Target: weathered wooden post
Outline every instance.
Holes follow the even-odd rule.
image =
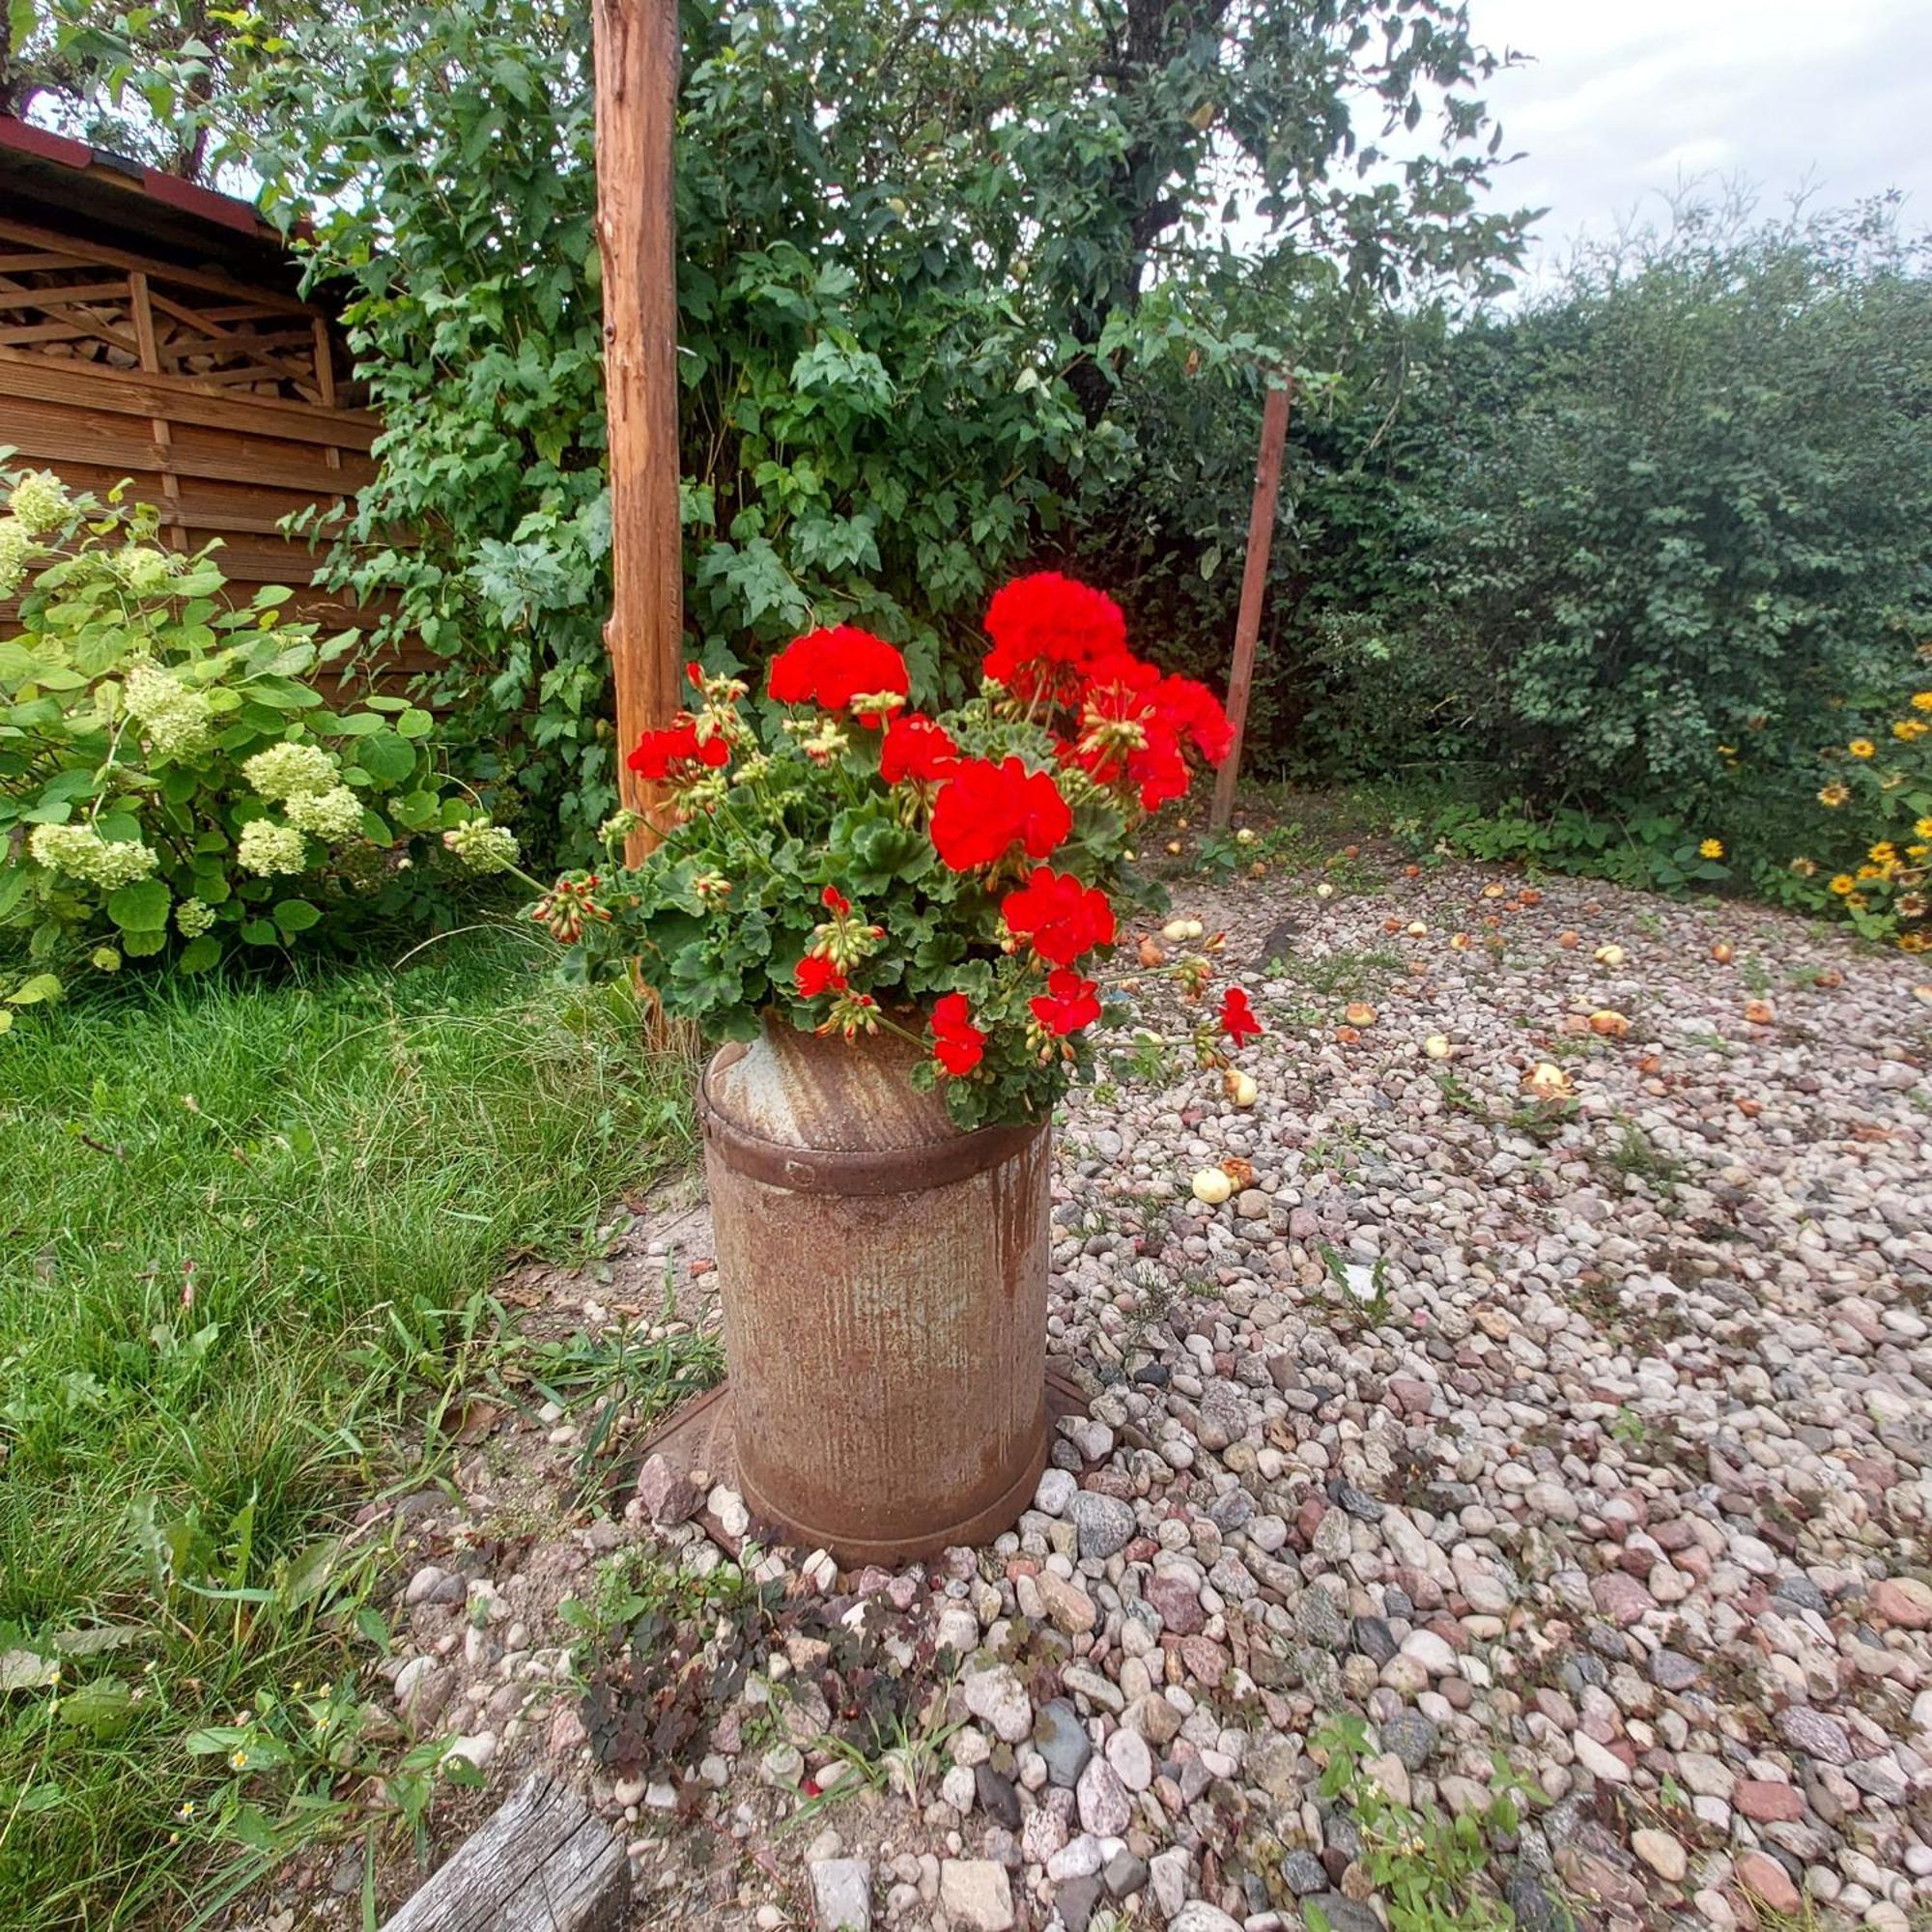
[[[1266,390],[1227,708],[1233,730],[1233,746],[1218,774],[1209,821],[1215,831],[1225,830],[1230,822],[1236,790],[1262,610],[1264,602],[1293,378],[1287,377]]]
[[[612,664],[621,798],[631,809],[653,810],[653,790],[621,762],[643,730],[666,724],[679,705],[683,658],[674,239],[674,141],[680,44],[676,0],[593,0],[599,238],[603,275],[613,593],[606,638]],[[643,830],[631,839],[627,857],[635,866],[656,841]]]

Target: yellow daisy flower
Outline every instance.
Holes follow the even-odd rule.
[[[1870,759],[1875,755],[1876,748],[1872,741],[1862,738],[1851,740],[1846,748],[1851,756],[1862,759]]]
[[[1841,873],[1833,877],[1829,884],[1829,889],[1832,893],[1840,896],[1851,896],[1856,891],[1856,880],[1850,875]]]
[[[1720,860],[1724,855],[1724,846],[1719,838],[1707,838],[1699,844],[1698,851],[1700,857],[1707,860]]]
[[[1841,782],[1833,781],[1821,788],[1816,796],[1819,803],[1829,808],[1837,808],[1847,803],[1851,795],[1848,787]]]
[[[1912,707],[1922,712],[1932,712],[1932,691],[1923,691],[1914,695],[1911,699]]]
[[[1913,828],[1915,836],[1921,839],[1932,839],[1932,814],[1917,819]]]
[[[1813,877],[1818,869],[1817,863],[1806,857],[1801,856],[1793,859],[1790,863],[1789,869],[1795,874],[1802,877]]]
[[[1884,864],[1896,860],[1896,849],[1892,842],[1888,840],[1879,842],[1868,848],[1868,858],[1875,863]]]
[[[1901,742],[1912,743],[1923,736],[1930,727],[1922,721],[1918,719],[1905,719],[1895,723],[1890,726],[1892,736]]]
[[[1923,930],[1909,932],[1900,936],[1898,943],[1901,950],[1913,953],[1921,953],[1932,948],[1932,939]]]
[[[1860,866],[1857,874],[1858,881],[1868,882],[1884,877],[1883,867],[1870,864]]]
[[[1855,893],[1846,897],[1844,902],[1848,909],[1858,912],[1868,910],[1870,901],[1865,895]]]
[[[1900,916],[1909,919],[1922,918],[1927,910],[1928,902],[1922,895],[1909,894],[1900,897],[1896,902],[1896,910]]]

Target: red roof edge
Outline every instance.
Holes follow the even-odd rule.
[[[0,114],[0,150],[9,150],[73,169],[110,174],[130,189],[176,211],[261,239],[281,242],[286,239],[251,203],[128,160],[10,116]]]

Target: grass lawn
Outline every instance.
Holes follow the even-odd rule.
[[[355,1616],[354,1561],[332,1539],[384,1477],[394,1424],[462,1382],[495,1323],[487,1290],[506,1253],[571,1250],[613,1193],[688,1151],[687,1067],[642,1050],[635,1007],[621,988],[561,999],[542,980],[546,954],[511,934],[487,932],[433,944],[401,971],[378,966],[273,985],[127,984],[116,996],[26,1015],[0,1044],[0,1928],[185,1922],[210,1905],[231,1851],[268,1856],[303,1823],[229,1774],[237,1749],[313,1798],[329,1784],[327,1749],[301,1778],[290,1687],[320,1687],[353,1718]],[[205,1735],[244,1712],[272,1717],[240,1741]]]

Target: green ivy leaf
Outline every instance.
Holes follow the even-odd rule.
[[[272,908],[274,923],[284,934],[293,935],[310,929],[320,922],[322,915],[319,909],[307,900],[297,898],[278,900]]]

